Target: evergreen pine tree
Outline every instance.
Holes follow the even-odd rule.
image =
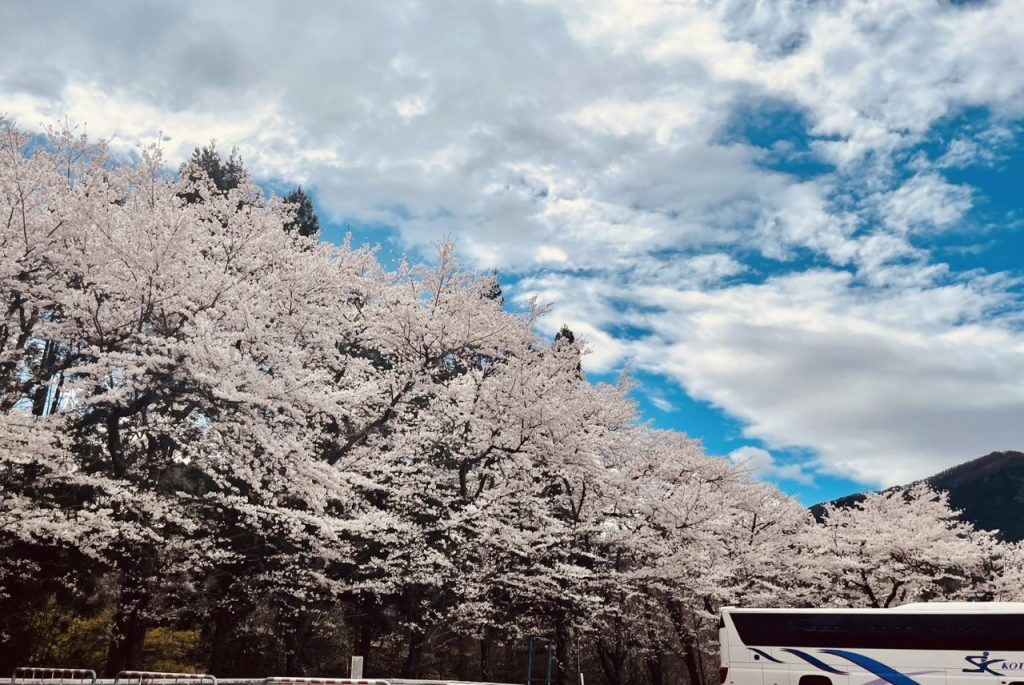
[[[493,279],[493,283],[489,289],[485,292],[485,296],[489,299],[497,301],[500,305],[504,305],[504,298],[503,291],[500,285],[499,272],[495,269],[492,273]]]
[[[577,356],[576,370],[576,377],[581,380],[584,378],[583,373],[581,357],[581,346],[577,344],[575,335],[566,323],[561,328],[556,334],[554,338],[554,347],[555,351],[570,350]]]
[[[300,186],[285,197],[284,201],[289,204],[294,205],[295,209],[294,219],[284,225],[287,232],[297,231],[300,236],[315,238],[319,235],[320,229],[319,221],[309,195]]]
[[[554,337],[555,346],[558,347],[560,342],[564,340],[566,344],[571,345],[575,344],[575,336],[572,330],[568,326],[567,324],[564,324]]]
[[[204,173],[210,178],[217,190],[223,193],[238,187],[246,180],[246,173],[243,162],[236,148],[232,149],[229,157],[225,162],[216,147],[215,141],[211,140],[209,144],[200,148],[195,148],[189,160],[181,166],[180,171],[181,175],[189,180],[198,180],[197,174]],[[191,192],[181,194],[189,204],[200,201],[198,193]]]

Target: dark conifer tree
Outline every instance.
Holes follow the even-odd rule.
[[[285,230],[289,232],[297,231],[300,236],[315,238],[320,234],[320,224],[311,199],[301,186],[300,186],[283,198],[285,202],[295,206],[295,214],[293,220],[285,224]]]
[[[246,177],[246,172],[241,158],[235,147],[226,162],[216,148],[215,140],[211,140],[209,144],[200,148],[195,148],[188,162],[182,165],[180,169],[181,175],[192,180],[198,180],[197,174],[204,173],[209,177],[218,191],[225,192],[238,187],[243,183]],[[188,203],[193,203],[199,201],[199,194],[194,192],[182,194]]]
[[[575,336],[572,330],[565,323],[556,334],[554,338],[554,348],[559,351],[567,349],[573,350],[579,360],[576,366],[576,375],[578,379],[583,379],[583,372],[581,358],[581,351],[580,347],[576,342]]]
[[[484,294],[489,299],[497,301],[502,307],[504,303],[504,298],[503,291],[500,285],[499,274],[497,270],[492,271],[492,284]]]

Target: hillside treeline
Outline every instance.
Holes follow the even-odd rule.
[[[345,675],[349,655],[365,655],[367,675],[523,681],[527,636],[550,640],[559,684],[584,671],[589,682],[698,685],[716,678],[715,613],[721,605],[886,605],[918,599],[1019,594],[1019,550],[959,522],[942,495],[923,488],[874,496],[850,509],[832,509],[816,524],[803,507],[682,434],[652,430],[639,421],[627,380],[617,386],[591,384],[581,372],[581,345],[567,328],[552,341],[534,333],[542,307],[509,314],[495,279],[460,267],[450,245],[440,245],[435,264],[383,269],[372,250],[319,243],[310,225],[308,198],[268,199],[233,161],[218,180],[200,153],[172,174],[157,148],[144,148],[133,161],[113,160],[104,145],[62,129],[41,139],[0,121],[0,670],[30,664],[90,667],[110,675],[124,668],[199,670],[220,675]]]

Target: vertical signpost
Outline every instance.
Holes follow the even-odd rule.
[[[364,656],[352,656],[351,659],[350,678],[357,681],[363,677],[363,668]]]

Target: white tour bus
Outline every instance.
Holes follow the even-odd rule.
[[[1024,685],[1024,603],[934,603],[906,605],[890,609],[722,609],[719,635],[721,647],[721,682],[725,685]]]

